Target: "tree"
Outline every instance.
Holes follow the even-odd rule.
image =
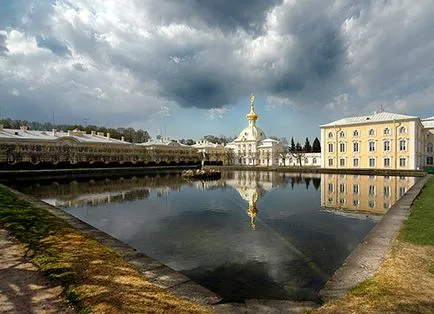
[[[319,139],[316,137],[314,141],[313,140],[312,149],[311,151],[314,153],[320,153],[321,151],[321,147]]]
[[[292,157],[296,159],[297,163],[299,163],[300,167],[302,167],[302,159],[304,158],[305,154],[305,153],[300,143],[298,141],[296,145],[294,145],[294,148],[290,147],[289,151],[292,156]],[[291,147],[293,143],[293,140],[291,140]]]
[[[303,149],[304,152],[306,153],[310,153],[312,149],[312,147],[310,143],[308,138],[306,137],[305,143]]]
[[[293,137],[291,139],[290,153],[291,151],[294,152],[295,151],[296,145],[295,145]]]

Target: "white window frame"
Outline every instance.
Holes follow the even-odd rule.
[[[359,162],[359,158],[353,158],[353,167],[359,167],[360,163]]]
[[[368,142],[368,152],[376,152],[376,142],[371,140],[371,141]],[[373,150],[371,150],[371,144],[373,144]]]
[[[406,151],[407,149],[407,140],[403,139],[400,139],[399,142],[399,151]]]
[[[353,152],[359,152],[360,150],[360,143],[358,142],[353,142]]]
[[[368,135],[371,136],[375,136],[376,134],[375,129],[372,128],[368,131]]]
[[[339,162],[339,166],[341,167],[345,167],[346,161],[345,163],[345,158],[340,158]]]
[[[407,128],[405,126],[401,126],[399,129],[399,134],[407,134]]]
[[[390,152],[391,150],[391,142],[390,140],[387,140],[383,141],[383,151],[386,152]],[[388,145],[388,149],[386,149],[386,144]]]
[[[354,130],[353,133],[353,137],[359,137],[360,132],[358,131],[360,130]]]
[[[384,136],[388,136],[391,135],[391,129],[388,127],[387,127],[383,129],[383,134]]]
[[[333,138],[333,132],[329,132],[328,134],[328,138]]]
[[[368,160],[368,164],[370,168],[375,168],[376,166],[376,159],[374,157],[370,157]],[[371,161],[373,161],[373,165],[371,165]]]
[[[353,194],[358,195],[360,194],[360,185],[358,184],[353,184]]]
[[[373,196],[377,195],[376,194],[376,189],[375,185],[369,185],[368,188],[368,195]]]
[[[331,167],[334,165],[333,158],[329,158],[328,161],[328,166]]]
[[[339,152],[341,153],[345,153],[346,148],[346,144],[344,142],[340,142],[339,145]]]
[[[433,143],[428,143],[426,149],[427,153],[433,153],[434,151],[434,147]]]
[[[329,153],[333,153],[334,151],[334,144],[332,143],[328,143],[328,151]]]
[[[399,160],[399,166],[400,168],[407,167],[407,158],[405,157],[400,157]],[[404,163],[401,162],[404,161]]]
[[[426,159],[426,165],[430,165],[430,166],[434,165],[434,157],[432,156],[427,156]]]
[[[391,158],[389,157],[384,157],[383,160],[383,165],[385,168],[389,168],[391,165]],[[388,162],[387,166],[386,164],[386,159]]]

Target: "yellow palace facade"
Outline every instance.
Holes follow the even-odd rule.
[[[367,116],[351,117],[338,120],[321,126],[321,142],[322,146],[321,167],[325,168],[346,169],[383,169],[406,170],[415,170],[434,166],[434,155],[433,151],[434,139],[434,117],[423,119],[413,116],[383,112]]]

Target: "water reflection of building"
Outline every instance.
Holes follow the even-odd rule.
[[[416,178],[412,177],[382,176],[339,175],[333,174],[321,174],[321,206],[325,208],[341,209],[346,210],[367,212],[375,214],[383,214],[414,185]]]
[[[142,177],[135,177],[97,180],[81,181],[73,181],[61,183],[55,182],[46,185],[34,184],[27,186],[20,186],[20,190],[27,194],[30,194],[42,199],[51,205],[62,207],[76,207],[87,206],[91,207],[98,206],[105,204],[127,202],[144,199],[149,197],[151,192],[155,192],[158,197],[166,195],[171,191],[180,191],[181,187],[185,182],[179,174],[168,174],[149,175]]]

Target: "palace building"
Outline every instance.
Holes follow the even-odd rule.
[[[279,159],[280,155],[283,151],[283,147],[279,141],[269,138],[267,138],[264,131],[255,124],[259,117],[254,110],[254,102],[255,98],[252,94],[250,97],[250,112],[245,116],[248,122],[248,126],[242,130],[237,138],[233,142],[228,144],[227,147],[233,149],[234,160],[234,164],[239,165],[253,166],[257,165],[266,166],[274,166],[279,165]]]
[[[321,161],[321,167],[325,168],[346,169],[360,169],[364,168],[379,169],[410,170],[417,170],[426,167],[433,167],[434,123],[434,117],[423,119],[413,116],[384,112],[380,112],[372,115],[344,118],[321,126],[321,144],[322,148]]]

